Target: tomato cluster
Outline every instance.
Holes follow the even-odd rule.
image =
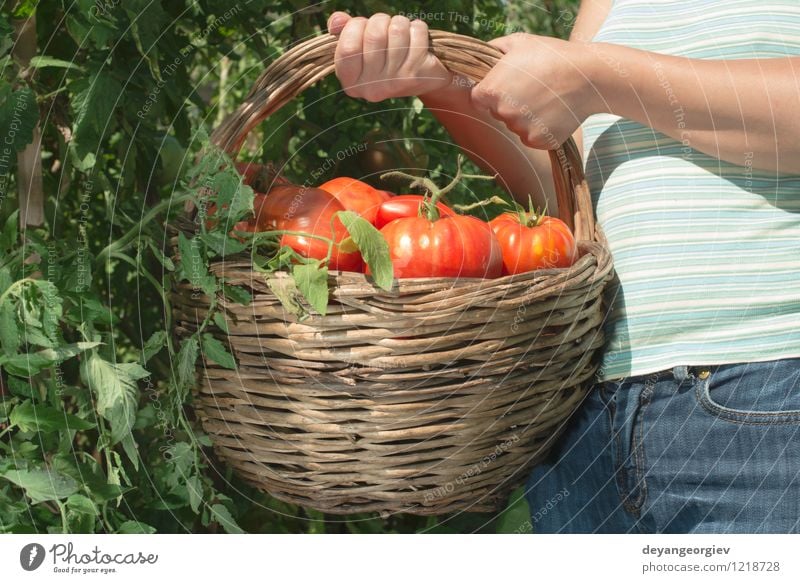
[[[380,230],[387,243],[396,278],[442,277],[491,278],[546,268],[571,266],[577,255],[576,242],[567,225],[558,219],[517,208],[516,212],[507,212],[487,223],[475,217],[459,214],[439,200],[438,194],[427,196],[408,194],[393,195],[353,178],[339,176],[317,187],[299,186],[283,180],[274,181],[267,194],[256,194],[253,219],[235,224],[234,232],[285,231],[279,242],[306,258],[327,259],[330,269],[370,273],[360,254],[344,243],[350,235],[336,214],[345,210],[354,211]],[[258,165],[236,165],[246,183],[253,185],[263,173]],[[208,216],[213,216],[214,209],[212,204]]]

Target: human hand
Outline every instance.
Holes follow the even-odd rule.
[[[429,49],[428,30],[427,24],[420,20],[409,21],[405,16],[378,13],[368,19],[363,17],[352,17],[343,12],[335,12],[329,17],[327,25],[330,33],[339,36],[335,54],[335,71],[347,95],[375,102],[394,97],[414,96],[426,94],[446,87],[452,82],[452,75]]]
[[[596,103],[597,95],[592,86],[589,73],[592,52],[587,50],[585,43],[578,43],[523,33],[515,33],[489,42],[506,53],[479,84],[472,87],[471,98],[475,107],[489,110],[492,116],[501,121],[529,147],[540,149],[555,149],[565,142],[588,116],[600,110]]]

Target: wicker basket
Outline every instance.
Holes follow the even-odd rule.
[[[398,281],[390,293],[376,287],[362,274],[331,272],[332,295],[328,314],[299,321],[285,312],[262,274],[253,271],[247,261],[216,263],[211,268],[230,282],[250,288],[255,299],[248,307],[220,299],[229,320],[229,334],[215,331],[239,361],[234,372],[205,361],[194,404],[219,456],[246,480],[279,499],[334,514],[376,511],[421,514],[496,510],[511,489],[523,481],[527,470],[542,458],[586,393],[596,369],[595,354],[602,344],[603,289],[611,276],[611,261],[601,232],[595,229],[590,198],[575,145],[571,140],[551,155],[561,218],[575,229],[581,256],[571,268],[545,270],[492,280],[410,279]],[[336,37],[324,35],[295,46],[268,67],[242,105],[211,136],[216,144],[235,156],[249,130],[299,93],[332,72]],[[479,81],[501,54],[483,41],[431,30],[432,49],[450,70]],[[178,287],[175,299],[178,334],[192,333],[209,302],[192,297],[189,287]]]

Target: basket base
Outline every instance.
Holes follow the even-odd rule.
[[[291,463],[284,457],[254,448],[251,440],[245,451],[242,441],[220,432],[225,426],[211,416],[202,418],[204,429],[211,435],[218,458],[235,469],[238,475],[249,484],[279,500],[333,515],[348,515],[362,513],[377,513],[384,517],[399,513],[427,516],[452,514],[458,512],[495,513],[502,511],[510,493],[525,482],[531,468],[542,461],[564,429],[570,411],[574,410],[587,393],[585,389],[576,388],[570,398],[561,404],[565,413],[543,438],[539,427],[527,438],[524,429],[516,428],[514,433],[482,456],[469,455],[468,447],[462,448],[462,457],[470,456],[472,463],[457,462],[459,456],[406,469],[400,467],[383,470],[359,469],[359,460],[355,459],[350,463],[337,463],[335,469],[326,467],[320,462]],[[285,443],[276,434],[273,449],[286,449]]]

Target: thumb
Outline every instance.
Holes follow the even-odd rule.
[[[490,40],[489,44],[499,49],[505,53],[509,52],[516,44],[518,40],[518,33],[515,33]]]
[[[351,18],[351,16],[345,12],[337,11],[331,14],[327,22],[327,26],[328,32],[334,35],[338,35]]]

